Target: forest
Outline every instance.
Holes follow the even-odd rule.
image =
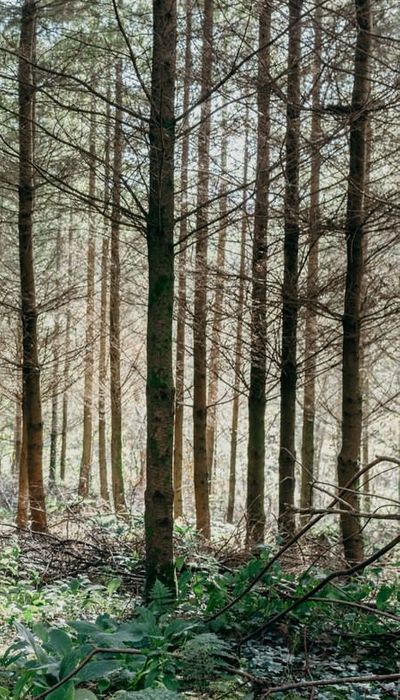
[[[355,700],[400,698],[400,176],[400,5],[391,0],[0,0],[0,700],[257,700]]]

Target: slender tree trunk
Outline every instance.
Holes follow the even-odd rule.
[[[227,228],[227,193],[226,180],[227,150],[228,144],[226,119],[224,113],[221,125],[222,137],[221,160],[221,184],[219,190],[219,208],[220,226],[217,247],[216,276],[216,284],[211,339],[211,346],[209,360],[207,423],[207,457],[209,481],[211,487],[214,460],[215,436],[217,413],[218,384],[220,361],[220,349],[221,327],[223,311],[225,284],[225,255]]]
[[[369,95],[369,67],[371,40],[371,7],[370,0],[355,0],[355,10],[357,26],[357,39],[354,64],[354,77],[351,108],[350,137],[350,162],[348,184],[346,227],[347,266],[343,323],[343,339],[342,378],[343,386],[342,409],[342,444],[338,459],[338,477],[339,487],[344,487],[358,469],[362,427],[362,401],[360,381],[360,308],[362,284],[364,268],[363,251],[364,221],[364,194],[366,183],[368,124],[367,104]],[[341,516],[341,527],[345,556],[350,565],[363,559],[363,545],[360,518],[345,511]],[[356,485],[344,494],[343,499],[348,505],[349,510],[359,511],[359,497]]]
[[[67,441],[68,427],[68,392],[69,388],[70,352],[71,318],[71,307],[69,302],[67,307],[66,316],[65,343],[65,353],[63,373],[63,389],[62,412],[61,439],[60,468],[60,478],[62,482],[65,480],[66,472]],[[72,280],[72,266],[73,228],[72,213],[71,211],[68,236],[68,290],[71,290]]]
[[[22,421],[21,402],[19,397],[17,397],[15,408],[15,419],[14,442],[14,451],[12,465],[12,473],[17,472],[20,462],[21,458],[22,440]]]
[[[265,516],[264,505],[265,432],[266,382],[266,290],[268,211],[270,139],[270,89],[269,68],[270,64],[269,45],[271,30],[271,7],[268,1],[261,5],[259,20],[259,47],[266,47],[259,52],[258,63],[257,103],[258,111],[256,192],[252,262],[251,338],[250,361],[250,382],[248,402],[249,420],[247,479],[247,501],[246,505],[247,525],[246,542],[251,545],[262,543],[264,539]]]
[[[246,111],[246,128],[244,158],[244,169],[243,182],[244,184],[242,210],[243,213],[241,231],[240,254],[239,281],[237,312],[237,322],[234,355],[234,378],[232,412],[230,442],[230,459],[229,482],[227,513],[226,519],[228,523],[232,523],[234,518],[236,482],[237,444],[240,398],[240,390],[241,380],[240,376],[242,356],[243,334],[244,295],[245,287],[245,260],[247,225],[248,227],[247,200],[248,193],[247,184],[248,174],[249,144],[248,111]]]
[[[22,441],[20,454],[19,471],[18,496],[17,511],[17,516],[16,520],[17,526],[21,529],[27,528],[29,520],[29,480],[27,454],[27,435],[26,426],[23,426]]]
[[[37,317],[33,255],[33,200],[34,196],[33,177],[34,130],[33,119],[34,97],[34,79],[31,61],[35,44],[36,6],[34,0],[25,0],[22,9],[18,69],[19,105],[19,211],[18,215],[19,249],[23,361],[23,417],[26,433],[26,443],[27,465],[29,480],[29,495],[32,527],[33,531],[47,531],[47,525],[42,467],[43,433],[40,382],[40,368],[38,356]]]
[[[58,345],[59,341],[60,323],[59,315],[57,310],[54,330],[53,357],[52,395],[51,412],[50,450],[49,473],[49,488],[53,487],[56,481],[57,459],[58,418],[58,401],[59,361],[59,349]],[[57,233],[56,246],[56,283],[57,297],[60,292],[60,269],[61,247],[61,230],[60,226]]]
[[[147,239],[149,277],[147,339],[147,452],[145,508],[146,568],[146,588],[148,595],[156,579],[162,580],[175,593],[175,583],[173,553],[173,479],[172,468],[173,452],[174,396],[172,358],[173,339],[172,335],[174,288],[174,162],[175,124],[174,101],[175,97],[177,24],[175,0],[153,0],[153,42],[151,92],[150,137],[150,176]]]
[[[187,213],[189,150],[189,119],[187,115],[183,120],[182,127],[183,131],[181,165],[181,217],[179,235],[180,242],[179,249],[178,284],[177,334],[176,341],[176,367],[175,371],[176,383],[175,413],[174,452],[174,515],[176,519],[183,516],[182,474],[183,456],[183,426],[184,412],[185,348],[186,302],[186,257],[188,226]],[[190,89],[192,77],[192,53],[191,49],[192,35],[192,0],[186,0],[185,60],[185,70],[183,92],[183,114],[188,110],[190,102]]]
[[[208,239],[208,210],[210,127],[211,102],[209,98],[201,104],[201,120],[198,139],[198,176],[196,230],[193,347],[194,376],[193,383],[193,434],[195,499],[197,528],[206,538],[210,537],[211,531],[209,501],[209,477],[207,457],[207,336],[206,332],[207,320],[207,261]],[[211,84],[213,56],[212,50],[213,38],[213,0],[204,0],[203,33],[201,83],[201,93],[205,95]]]
[[[12,467],[12,473],[18,473],[20,467],[23,432],[23,427],[22,423],[23,419],[22,393],[23,387],[20,375],[18,375],[18,380],[16,396],[15,409],[14,448]],[[18,364],[22,363],[22,347],[21,328],[18,326],[16,345],[16,357]]]
[[[107,372],[107,305],[108,283],[109,251],[108,225],[106,219],[103,237],[101,259],[101,281],[100,304],[100,331],[99,354],[99,378],[98,401],[98,449],[99,471],[100,496],[105,502],[109,502],[107,471],[106,417],[106,394]],[[110,193],[109,183],[110,175],[110,107],[107,106],[105,145],[105,167],[104,210],[108,212]],[[111,100],[111,90],[108,89],[108,99]]]
[[[86,323],[84,369],[84,396],[82,451],[80,470],[78,493],[80,497],[87,497],[89,493],[89,484],[92,461],[92,437],[93,405],[94,343],[94,303],[95,281],[95,248],[94,225],[94,212],[90,203],[89,218],[89,236],[87,252],[87,280]],[[89,143],[90,156],[89,177],[89,197],[91,201],[95,196],[95,128],[94,105],[91,112]]]
[[[102,243],[101,266],[101,284],[100,317],[100,336],[99,359],[99,389],[98,410],[99,414],[98,419],[98,448],[99,470],[100,495],[103,500],[108,502],[109,498],[107,476],[107,457],[106,434],[106,410],[105,401],[106,393],[107,367],[106,342],[107,338],[107,299],[108,275],[109,253],[109,240],[105,232]]]
[[[299,171],[300,149],[300,95],[301,21],[302,0],[289,0],[289,36],[288,59],[287,110],[286,143],[286,177],[284,213],[284,275],[282,291],[282,334],[280,390],[281,394],[280,426],[279,479],[279,531],[288,536],[294,533],[295,519],[293,510],[295,485],[295,422],[297,371],[297,327],[298,305],[298,266],[299,224]]]
[[[110,384],[111,406],[111,455],[113,503],[116,512],[124,512],[126,508],[124,490],[122,456],[122,418],[121,395],[120,360],[120,254],[119,248],[120,220],[121,177],[123,143],[122,124],[122,64],[119,60],[116,65],[116,93],[115,98],[117,106],[115,115],[112,206],[111,243],[110,279]]]
[[[321,7],[317,6],[313,22],[314,33],[313,83],[312,94],[311,153],[310,203],[309,236],[307,278],[307,293],[305,327],[305,356],[302,443],[301,490],[300,506],[305,509],[311,509],[313,505],[313,483],[315,476],[315,404],[317,333],[317,316],[315,306],[316,299],[318,292],[318,250],[320,231],[320,180],[321,158],[320,152],[321,144],[320,89],[321,55],[322,46],[321,35]]]

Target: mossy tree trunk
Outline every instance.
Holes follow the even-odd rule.
[[[173,552],[173,476],[172,471],[174,412],[174,396],[172,358],[173,339],[172,334],[174,287],[174,166],[175,120],[174,104],[175,96],[177,24],[175,0],[153,0],[153,42],[151,87],[150,140],[150,177],[147,231],[148,271],[147,371],[146,395],[147,399],[147,445],[145,511],[146,567],[146,588],[148,595],[156,579],[161,580],[175,593],[175,584]]]

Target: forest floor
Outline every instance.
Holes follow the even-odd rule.
[[[191,524],[176,525],[175,540],[178,577],[178,600],[173,604],[164,586],[155,585],[151,602],[145,605],[142,596],[144,580],[144,545],[142,516],[138,515],[126,522],[117,520],[97,504],[72,504],[54,510],[50,518],[50,534],[32,536],[28,533],[18,533],[6,511],[2,512],[0,527],[0,700],[48,696],[49,700],[93,700],[98,697],[125,700],[188,698],[314,698],[323,699],[400,698],[400,611],[399,551],[394,552],[370,566],[358,577],[339,577],[327,582],[315,595],[310,593],[332,572],[344,569],[336,530],[331,525],[304,539],[270,567],[268,563],[278,548],[275,537],[255,555],[244,548],[241,529],[217,523],[212,544],[200,540]],[[391,538],[386,524],[369,543],[369,551]],[[85,661],[95,648],[101,650]],[[64,678],[58,689],[50,690]],[[83,669],[74,673],[83,661]],[[228,610],[221,610],[236,601]]]

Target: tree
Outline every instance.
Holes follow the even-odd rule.
[[[197,529],[208,539],[211,533],[209,498],[209,478],[207,454],[207,276],[208,229],[209,167],[211,99],[204,99],[202,103],[198,139],[198,161],[195,272],[193,336],[193,363],[194,367],[193,388],[193,445],[194,477]],[[204,0],[204,8],[202,38],[201,95],[206,95],[211,85],[213,54],[213,0]]]
[[[146,563],[146,590],[150,591],[156,579],[162,580],[173,592],[175,587],[173,552],[173,494],[172,471],[174,411],[174,395],[172,361],[172,334],[174,287],[174,167],[175,121],[176,40],[177,25],[175,0],[153,0],[153,38],[151,88],[151,106],[149,132],[150,142],[150,176],[147,229],[148,273],[147,360],[146,396],[147,400],[147,445],[145,511]]]
[[[91,203],[89,211],[89,224],[87,252],[86,293],[86,324],[85,347],[84,378],[82,454],[81,458],[78,493],[83,497],[88,496],[90,475],[92,463],[92,436],[93,402],[94,356],[93,350],[94,334],[94,303],[95,281],[95,268],[96,250],[94,232],[94,210]],[[95,199],[96,174],[95,117],[93,98],[90,115],[89,152],[89,199],[92,204]]]
[[[300,228],[299,223],[299,173],[300,151],[300,92],[301,22],[302,0],[289,0],[289,20],[286,137],[285,197],[284,206],[284,276],[282,290],[282,332],[280,394],[281,398],[280,417],[279,486],[279,530],[286,536],[294,533],[295,521],[293,510],[295,482],[295,431],[297,368],[297,329],[298,307],[298,255]]]
[[[360,312],[362,285],[364,270],[363,244],[365,223],[364,218],[364,195],[366,183],[368,123],[369,116],[368,105],[370,84],[369,69],[371,42],[371,0],[355,0],[355,14],[357,30],[357,37],[354,60],[354,72],[351,105],[350,138],[349,152],[350,156],[345,233],[347,260],[344,311],[343,316],[342,377],[342,443],[338,459],[338,477],[339,487],[344,488],[357,471],[360,452],[362,425],[362,401],[360,375]],[[360,518],[352,513],[359,511],[359,497],[356,486],[344,492],[343,501],[346,506],[340,517],[343,542],[346,559],[351,565],[363,559],[363,544]]]
[[[234,375],[230,446],[229,477],[229,484],[227,513],[226,518],[228,523],[232,523],[234,518],[236,483],[237,447],[237,442],[239,419],[240,395],[243,336],[243,324],[244,302],[245,280],[245,264],[246,238],[248,223],[247,203],[248,191],[247,183],[248,177],[249,143],[248,109],[246,109],[246,125],[244,158],[242,217],[240,249],[239,282],[237,310],[237,321],[234,354]]]
[[[34,154],[34,78],[33,71],[36,18],[36,3],[32,0],[25,0],[22,8],[18,68],[19,114],[19,186],[18,190],[19,202],[18,217],[22,336],[23,360],[23,415],[24,435],[20,469],[26,469],[28,475],[31,524],[33,531],[43,532],[47,530],[47,524],[42,467],[43,433],[40,381],[40,367],[38,355],[37,323],[38,313],[36,305],[35,279],[33,257],[33,212],[34,190],[33,170]],[[26,453],[27,470],[24,464]]]
[[[270,100],[271,90],[269,73],[270,59],[271,6],[268,1],[261,5],[259,17],[259,35],[258,44],[260,48],[258,57],[257,96],[258,122],[257,137],[256,192],[252,257],[251,339],[250,358],[250,381],[248,403],[249,418],[246,510],[247,522],[246,540],[250,544],[258,544],[264,541],[265,514],[264,507],[265,427],[266,385],[266,291],[268,214],[270,138]]]
[[[122,459],[122,418],[121,395],[120,360],[120,254],[119,247],[120,225],[121,175],[123,145],[122,140],[122,64],[119,60],[116,65],[116,92],[115,97],[117,105],[115,116],[113,175],[112,204],[110,279],[110,379],[111,401],[111,468],[113,501],[116,512],[124,512],[126,508],[124,490]]]
[[[310,141],[312,150],[311,158],[309,234],[308,251],[305,323],[304,382],[301,469],[301,495],[300,504],[302,509],[311,509],[313,504],[313,481],[315,477],[315,397],[317,354],[317,316],[315,307],[318,290],[318,253],[321,221],[320,220],[320,196],[321,142],[322,138],[320,104],[321,60],[322,41],[321,16],[321,8],[317,5],[313,21],[314,36],[312,77],[313,81],[312,92],[312,112]]]
[[[175,370],[176,384],[175,410],[174,449],[174,514],[176,518],[183,516],[182,474],[183,456],[184,385],[185,377],[185,336],[187,296],[186,291],[186,270],[188,223],[188,206],[187,202],[188,192],[189,148],[190,142],[189,119],[188,111],[190,100],[190,91],[192,76],[192,51],[191,47],[192,37],[192,0],[186,0],[185,64],[182,107],[184,116],[182,120],[182,127],[181,180],[180,184],[181,194],[181,203],[179,237],[178,297],[176,341],[176,366]]]

